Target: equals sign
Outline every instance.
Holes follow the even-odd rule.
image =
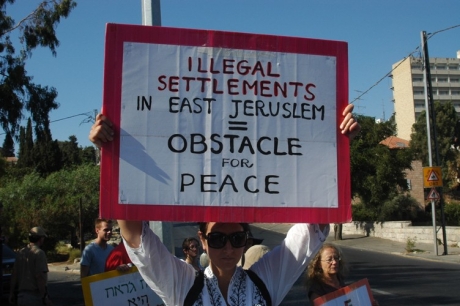
[[[248,129],[247,126],[247,122],[241,121],[228,121],[229,125],[229,130],[235,130],[246,131]]]

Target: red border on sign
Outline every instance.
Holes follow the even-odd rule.
[[[342,111],[348,103],[348,57],[347,43],[343,42],[280,36],[188,29],[116,24],[107,24],[106,35],[104,77],[103,112],[114,124],[114,133],[120,136],[121,92],[123,52],[123,43],[127,41],[132,42],[195,46],[219,47],[254,50],[320,55],[336,57],[337,69],[337,122],[341,121]],[[117,136],[113,142],[103,145],[101,160],[100,216],[113,219],[164,221],[189,221],[292,223],[303,222],[326,223],[351,221],[351,205],[349,151],[349,139],[337,130],[338,202],[338,208],[282,208],[185,206],[120,204],[118,198],[120,140]]]
[[[374,300],[370,286],[368,281],[367,278],[360,280],[345,287],[339,289],[335,291],[322,296],[317,298],[313,301],[314,305],[315,306],[319,306],[339,297],[347,294],[361,287],[365,286],[370,300],[371,302]]]

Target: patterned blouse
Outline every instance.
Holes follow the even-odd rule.
[[[250,269],[255,272],[266,286],[272,301],[272,305],[279,305],[287,294],[295,282],[305,269],[311,259],[321,247],[329,232],[329,226],[322,233],[317,225],[309,224],[295,224],[288,232],[286,237],[281,245],[274,248],[253,265]],[[125,244],[127,251],[133,263],[138,269],[144,280],[163,300],[166,306],[182,306],[189,291],[195,280],[195,268],[171,254],[149,227],[146,221],[143,226],[143,231],[141,237],[141,245],[137,248],[131,248]],[[220,291],[211,267],[205,269],[205,284],[202,291],[194,305],[227,306],[266,305],[261,293],[241,267],[237,267],[229,285],[228,294],[226,302]]]

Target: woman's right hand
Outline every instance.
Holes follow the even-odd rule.
[[[89,136],[89,140],[95,144],[99,148],[101,148],[103,143],[109,142],[113,140],[114,132],[112,128],[112,124],[110,120],[102,114],[98,114],[96,117],[96,120],[91,129]]]

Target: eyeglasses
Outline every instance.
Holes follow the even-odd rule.
[[[241,248],[245,246],[247,241],[248,236],[246,231],[240,231],[242,232],[237,232],[227,235],[223,233],[219,232],[211,232],[207,234],[205,238],[208,242],[209,247],[216,249],[220,249],[224,247],[228,240],[232,246],[232,247],[237,248]]]
[[[326,262],[329,264],[330,264],[334,261],[338,263],[339,262],[341,261],[341,257],[332,257],[334,258],[329,258],[325,260],[321,260],[321,261]]]

